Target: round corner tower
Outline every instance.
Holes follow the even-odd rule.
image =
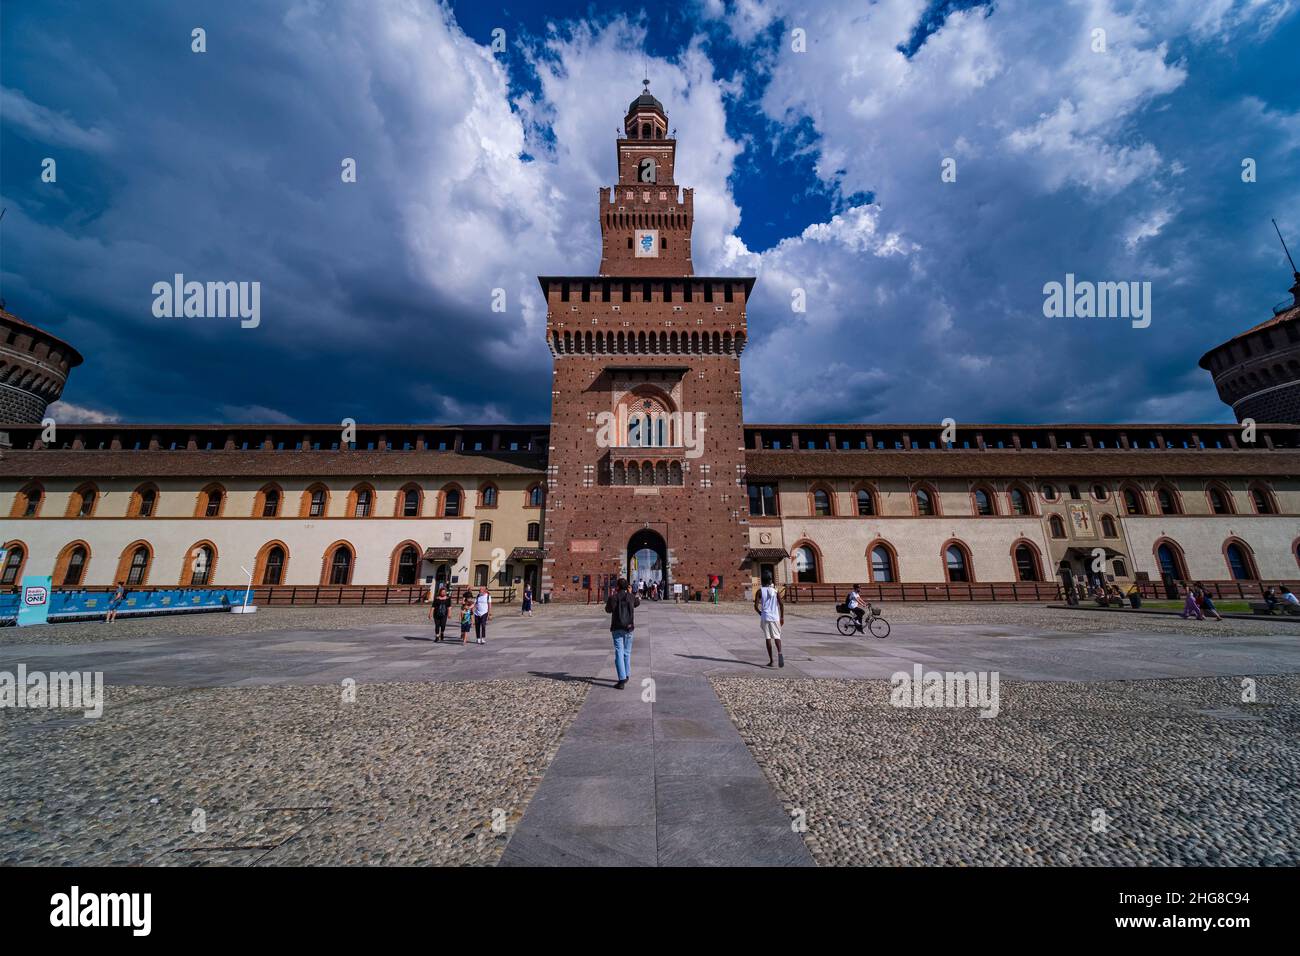
[[[1248,418],[1258,422],[1300,424],[1300,273],[1295,273],[1291,302],[1274,306],[1274,316],[1208,351],[1198,362],[1201,367],[1211,372],[1220,398],[1231,407],[1238,422]]]
[[[0,305],[0,423],[40,423],[44,417],[47,407],[61,397],[70,370],[84,362],[81,354],[72,346],[55,336],[20,319]]]

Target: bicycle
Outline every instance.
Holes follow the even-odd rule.
[[[864,632],[864,626],[875,638],[882,639],[888,637],[891,629],[888,621],[883,617],[881,608],[875,606],[867,602],[867,613],[864,620],[866,624],[859,624],[856,617],[850,612],[841,614],[837,621],[837,627],[841,635],[847,636]]]

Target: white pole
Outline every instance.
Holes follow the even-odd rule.
[[[248,576],[248,584],[246,590],[245,599],[243,605],[231,608],[232,613],[252,613],[256,611],[256,607],[249,604],[253,575],[250,570],[241,566],[241,570]]]

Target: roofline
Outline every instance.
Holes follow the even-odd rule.
[[[1242,426],[1237,423],[1215,423],[1131,422],[1109,423],[1082,422],[1010,423],[975,423],[959,422],[956,427],[964,433],[974,429],[1005,430],[1023,429],[1032,430],[1072,429],[1146,429],[1163,428],[1183,430],[1194,429],[1217,429],[1239,431]],[[845,423],[743,423],[744,429],[777,429],[781,430],[836,429],[870,430],[875,429],[929,429],[942,430],[945,425],[941,422],[903,423],[866,421]],[[1278,423],[1259,423],[1271,429],[1300,429],[1300,424]]]
[[[59,427],[67,429],[112,431],[142,429],[214,431],[270,430],[292,430],[337,431],[342,427],[340,423],[216,423],[198,424],[188,423],[112,422],[108,423],[68,423]],[[377,429],[455,431],[501,431],[510,430],[531,431],[550,430],[550,424],[481,423],[477,424],[357,423],[355,427],[360,431],[369,431]],[[0,422],[0,429],[6,430],[27,428],[40,429],[42,424],[31,422]]]
[[[0,309],[0,320],[9,321],[21,327],[32,331],[59,345],[61,349],[68,353],[69,359],[69,369],[77,367],[84,363],[84,358],[79,350],[62,338],[50,332],[43,327],[37,326],[4,309]]]

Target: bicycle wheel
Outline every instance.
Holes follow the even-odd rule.
[[[837,621],[837,627],[841,635],[848,636],[854,634],[856,630],[856,623],[853,617],[849,615],[841,615]]]
[[[881,617],[872,617],[868,624],[869,629],[874,637],[882,639],[888,637],[890,630],[890,626],[887,620]]]

